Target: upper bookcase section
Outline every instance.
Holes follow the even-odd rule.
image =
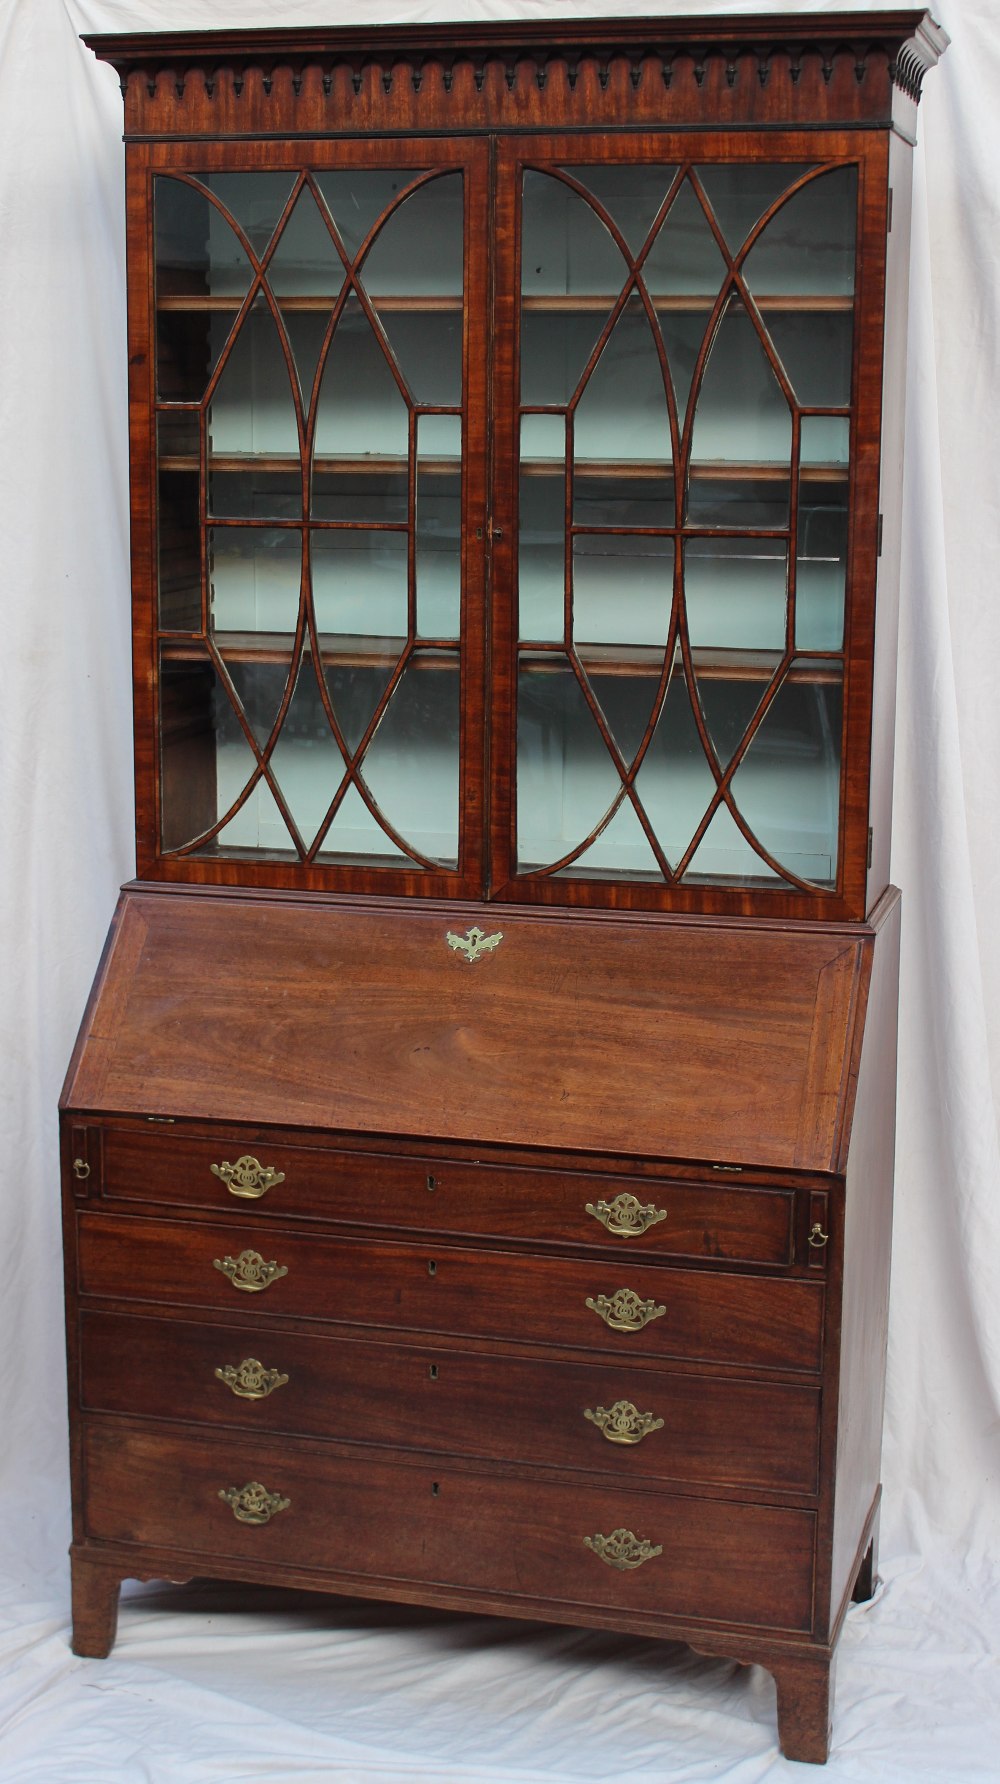
[[[928,13],[908,8],[879,11],[721,17],[516,20],[398,26],[88,35],[83,41],[119,72],[125,103],[125,137],[262,135],[295,132],[352,135],[388,128],[404,131],[632,126],[736,125],[891,126],[910,137],[923,77],[949,41]]]

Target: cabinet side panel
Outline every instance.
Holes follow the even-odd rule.
[[[831,1601],[831,1628],[836,1626],[839,1610],[848,1591],[864,1529],[879,1484],[883,1412],[890,1261],[895,1122],[895,1086],[900,904],[897,897],[890,905],[877,935],[846,1184],[841,1355]]]
[[[912,148],[895,134],[890,145],[889,180],[892,197],[892,227],[888,238],[880,496],[882,522],[881,555],[878,563],[871,756],[870,822],[872,829],[872,851],[867,890],[867,908],[871,910],[888,883],[891,828],[900,562],[904,416],[912,172]]]

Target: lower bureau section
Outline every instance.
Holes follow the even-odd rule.
[[[511,1599],[549,1602],[553,1613],[589,1605],[662,1618],[804,1633],[812,1627],[815,1518],[810,1511],[608,1486],[580,1486],[455,1471],[401,1460],[363,1459],[229,1434],[212,1436],[88,1420],[82,1429],[86,1493],[85,1528],[88,1539],[178,1552],[210,1574],[213,1560],[244,1564],[251,1579],[257,1562],[352,1578],[363,1593],[365,1579],[421,1583]]]
[[[817,1490],[820,1392],[813,1385],[749,1380],[612,1363],[538,1361],[511,1354],[475,1354],[445,1346],[409,1345],[294,1333],[276,1324],[216,1324],[85,1310],[80,1317],[80,1389],[85,1410],[244,1428],[264,1437],[285,1433],[615,1474],[625,1482],[644,1479],[811,1494]]]

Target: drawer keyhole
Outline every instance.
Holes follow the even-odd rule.
[[[435,1260],[428,1260],[427,1267],[428,1275],[433,1278],[437,1273],[437,1264]]]
[[[431,1364],[429,1367],[429,1377],[433,1382],[439,1379],[439,1367],[435,1364]]]
[[[426,1185],[428,1192],[434,1192],[438,1186],[437,1179],[432,1175],[427,1175],[426,1180]]]

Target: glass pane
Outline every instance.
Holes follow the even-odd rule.
[[[659,536],[576,534],[573,542],[573,633],[576,644],[658,645],[662,650],[666,643],[673,595],[674,547],[672,538]]]
[[[460,299],[463,289],[464,196],[462,174],[456,171],[428,181],[406,196],[383,224],[366,257],[361,272],[364,287],[378,308],[380,299],[396,294],[449,295]],[[413,180],[412,173],[397,176],[401,189]]]
[[[293,528],[235,527],[210,527],[208,535],[208,565],[212,628],[218,637],[231,632],[292,635],[296,629],[300,597],[302,545],[300,532]]]
[[[705,726],[719,767],[725,771],[736,752],[779,666],[780,658],[777,653],[759,653],[755,665],[741,665],[739,674],[727,672],[728,665],[720,664],[716,654],[706,661],[706,653],[695,653],[695,672],[698,694]]]
[[[851,399],[853,316],[851,310],[781,311],[771,308],[763,312],[771,340],[800,404],[806,406],[847,406]]]
[[[363,777],[377,804],[399,835],[418,852],[444,865],[456,865],[458,849],[460,700],[458,658],[437,654],[411,659],[393,695],[362,765]]]
[[[161,176],[154,180],[155,281],[157,313],[157,388],[161,401],[200,401],[243,297],[249,289],[252,274],[249,259],[232,229],[204,193],[177,179]],[[212,311],[212,304],[222,304],[222,311]]]
[[[317,173],[314,177],[350,259],[355,258],[373,226],[386,210],[418,177],[416,170],[378,169],[339,169]],[[419,257],[415,257],[413,272],[417,274]]]
[[[714,300],[727,274],[727,265],[702,206],[689,180],[685,180],[676,194],[643,267],[643,277],[650,293],[656,295],[702,295]]]
[[[586,200],[553,175],[527,170],[523,179],[522,233],[521,242],[522,293],[527,296],[566,294],[598,294],[612,299],[622,290],[628,271],[627,263],[609,231]]]
[[[344,265],[316,200],[307,186],[300,193],[268,263],[268,285],[277,299],[290,341],[304,401],[308,407],[319,357],[330,314],[344,283]]]
[[[741,299],[731,298],[713,340],[698,396],[693,430],[692,459],[696,462],[789,463],[791,448],[791,411],[753,323]]]
[[[271,757],[271,767],[302,839],[307,847],[312,844],[344,774],[344,762],[324,709],[311,655],[307,650],[303,655],[291,700]]]
[[[853,293],[857,202],[857,168],[842,167],[818,176],[800,189],[770,220],[747,256],[742,269],[753,296],[782,293],[809,294]]]
[[[258,761],[246,738],[229,694],[208,654],[193,647],[164,646],[161,650],[160,677],[161,821],[163,848],[168,851],[188,845],[213,827],[237,800],[257,771]],[[296,852],[288,829],[266,783],[260,782],[221,834],[203,846],[199,853],[215,854],[225,849],[260,850],[294,859]],[[244,692],[248,694],[258,736],[265,733],[274,718],[287,677],[287,662],[257,665],[258,685],[252,688],[250,672],[244,674]]]
[[[587,681],[601,709],[608,731],[627,765],[631,765],[640,747],[651,716],[663,665],[662,654],[657,660],[651,652],[645,653],[647,661],[641,661],[642,652],[614,653],[617,660],[609,662],[612,652],[600,654],[589,651],[581,653]]]
[[[716,786],[697,728],[684,670],[678,653],[665,703],[649,748],[636,778],[636,788],[670,867],[675,869],[710,802]]]
[[[741,300],[730,299],[713,341],[698,395],[692,437],[687,519],[693,524],[745,527],[787,525],[791,444],[791,412],[754,325]]]
[[[645,165],[569,165],[564,170],[580,182],[601,204],[624,237],[633,255],[638,255],[648,235],[676,173],[676,167],[659,164]]]
[[[323,374],[318,406],[315,446],[317,456],[382,457],[406,460],[408,445],[408,405],[395,380],[382,347],[356,296],[348,298],[332,339]]]
[[[417,435],[416,548],[417,633],[424,638],[458,638],[461,608],[461,418],[457,417],[419,418]],[[424,452],[426,419],[437,423],[432,435],[433,452]],[[442,423],[447,425],[451,441],[446,437]]]
[[[158,465],[157,508],[159,623],[163,630],[200,632],[202,619],[198,460],[198,413],[164,411],[157,416]]]
[[[290,172],[250,171],[217,171],[199,176],[245,234],[259,259],[264,254],[292,191],[296,176]],[[219,281],[227,277],[225,269],[232,252],[229,242],[232,233],[224,218],[217,211],[220,238],[227,244],[219,266]],[[213,249],[213,265],[217,259]]]
[[[743,538],[694,538],[684,542],[684,584],[689,637],[692,646],[723,650],[784,650],[786,623],[787,549],[784,540]]]
[[[302,482],[299,470],[271,470],[266,464],[262,467],[249,462],[246,469],[238,468],[230,458],[222,461],[224,469],[210,459],[207,492],[207,507],[211,515],[229,519],[299,520],[302,515]]]
[[[257,456],[288,458],[293,469],[299,462],[299,434],[289,370],[275,321],[263,295],[259,295],[243,320],[221,372],[207,410],[208,450],[211,459]]]
[[[408,477],[405,459],[389,470],[378,464],[328,458],[314,461],[311,501],[312,519],[348,523],[394,525],[405,523],[408,515]]]
[[[609,316],[611,305],[601,300],[599,308],[570,308],[554,299],[527,298],[522,306],[520,344],[521,402],[525,405],[566,405],[579,384],[595,345]]]
[[[847,416],[803,416],[801,421],[800,452],[802,464],[835,464],[847,466],[849,459],[850,423]]]
[[[533,436],[527,432],[530,425],[541,421],[554,424],[548,438],[535,443],[553,448],[559,445],[559,456],[522,459],[519,489],[518,622],[521,638],[543,641],[564,638],[566,490],[565,481],[565,418],[528,416],[522,420],[522,455]],[[559,439],[553,437],[557,428]]]
[[[315,859],[320,864],[345,864],[405,865],[409,871],[420,871],[411,858],[393,842],[353,785],[349,785]]]
[[[632,802],[626,797],[597,839],[580,854],[574,863],[559,871],[559,878],[615,878],[626,875],[630,878],[654,877],[662,885],[662,876],[655,856]]]
[[[839,651],[843,647],[848,533],[847,486],[845,481],[838,486],[805,486],[800,494],[796,580],[795,642],[798,649]]]
[[[317,627],[326,644],[336,637],[406,638],[408,550],[406,533],[350,527],[343,529],[313,529],[310,538],[313,598]]]
[[[565,658],[555,653],[533,655],[522,652],[518,698],[517,853],[521,870],[552,864],[582,843],[603,819],[621,789],[621,781],[578,682]]]
[[[344,283],[344,265],[333,239],[328,225],[309,187],[303,187],[282,230],[281,235],[268,263],[267,280],[271,290],[281,306],[295,309],[294,299],[321,299],[327,309],[331,309]]]
[[[352,753],[358,750],[379,706],[405,647],[405,638],[358,637],[350,641],[334,641],[324,655],[324,672],[331,706],[347,747]]]
[[[649,319],[639,299],[631,298],[618,318],[607,343],[580,396],[575,412],[574,448],[577,459],[622,462],[642,460],[670,463],[672,455],[668,410],[662,369]]]
[[[826,887],[835,883],[838,846],[842,709],[842,672],[841,665],[798,659],[787,674],[732,780],[733,799],[754,833],[775,860],[801,878]]]
[[[696,171],[730,252],[736,256],[756,223],[772,205],[801,177],[810,170],[807,164],[741,163],[700,164]]]

